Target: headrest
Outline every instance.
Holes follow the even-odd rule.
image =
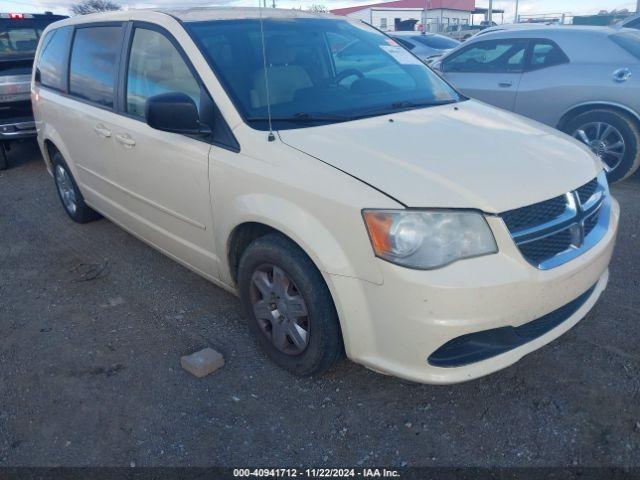
[[[286,45],[286,37],[280,35],[276,35],[265,40],[266,46],[266,56],[268,65],[280,66],[292,63],[295,59],[295,50]]]

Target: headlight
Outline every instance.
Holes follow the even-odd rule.
[[[460,259],[495,253],[498,251],[494,237],[483,215],[479,213],[467,211],[411,210],[364,210],[363,215],[376,256],[398,265],[416,269],[433,269],[444,266]]]

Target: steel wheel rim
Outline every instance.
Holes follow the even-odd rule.
[[[72,214],[76,213],[77,207],[75,189],[68,173],[62,166],[58,165],[54,169],[54,174],[56,185],[64,206]]]
[[[261,331],[269,340],[273,346],[281,352],[288,355],[298,355],[304,352],[309,344],[310,330],[309,315],[305,300],[297,287],[282,268],[271,264],[263,264],[255,270],[251,277],[250,292],[250,297],[255,318]]]
[[[617,168],[623,160],[626,150],[624,138],[618,129],[608,123],[602,122],[592,122],[584,125],[577,129],[574,133],[574,137],[587,145],[602,161],[607,172],[611,172]]]

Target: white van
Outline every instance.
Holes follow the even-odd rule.
[[[343,355],[374,370],[420,382],[447,383],[464,381],[502,369],[566,332],[587,314],[605,288],[620,214],[618,204],[610,195],[601,162],[581,143],[542,125],[463,97],[410,53],[368,25],[342,18],[299,11],[207,8],[176,11],[127,11],[78,17],[55,23],[46,30],[38,48],[32,90],[39,143],[67,214],[80,224],[104,215],[144,241],[223,288],[239,294],[250,329],[273,362],[300,376],[325,371]]]

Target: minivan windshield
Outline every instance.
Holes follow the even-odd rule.
[[[411,109],[456,102],[461,99],[460,95],[418,59],[390,38],[364,24],[338,19],[294,18],[278,19],[268,18],[263,23],[266,56],[263,60],[260,19],[224,20],[188,23],[187,28],[205,55],[245,120],[253,127],[259,129],[267,129],[268,104],[276,128],[283,129],[346,121]]]

